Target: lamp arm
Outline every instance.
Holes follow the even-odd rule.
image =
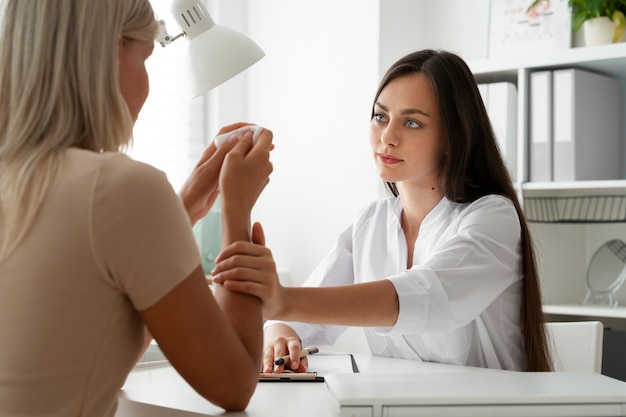
[[[159,34],[156,40],[163,47],[164,47],[179,38],[186,36],[186,32],[182,32],[175,36],[171,36],[167,31],[165,25],[165,20],[159,20],[160,28]]]

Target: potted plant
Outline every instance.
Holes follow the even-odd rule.
[[[587,45],[603,43],[617,42],[621,40],[626,26],[626,0],[568,0],[568,4],[572,11],[572,28],[577,32],[581,27],[585,26],[585,37]],[[549,0],[534,0],[527,10],[529,12],[542,3]],[[603,39],[602,35],[594,35],[597,30],[609,32],[608,39]]]

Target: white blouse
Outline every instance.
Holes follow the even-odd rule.
[[[516,370],[524,369],[523,350],[519,317],[521,290],[521,229],[516,211],[510,199],[496,195],[488,195],[471,203],[459,204],[443,198],[424,219],[415,244],[412,267],[407,269],[407,245],[400,221],[402,205],[399,197],[374,202],[364,209],[353,224],[341,234],[335,247],[316,268],[302,286],[332,286],[389,279],[395,287],[399,300],[399,316],[393,328],[364,328],[372,355],[376,355],[453,364]],[[301,337],[303,345],[332,344],[347,327],[288,322]]]

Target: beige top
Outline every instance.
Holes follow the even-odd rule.
[[[71,149],[63,157],[59,177],[46,199],[31,232],[9,259],[0,264],[0,414],[10,416],[113,416],[119,390],[138,357],[143,340],[142,323],[138,310],[146,309],[166,294],[200,265],[200,255],[192,233],[190,221],[180,200],[162,172],[117,153],[100,153]]]

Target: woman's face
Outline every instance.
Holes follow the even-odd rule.
[[[384,181],[397,183],[406,182],[406,185],[431,189],[436,186],[444,150],[443,129],[437,100],[429,79],[422,73],[403,75],[391,81],[382,90],[374,107],[374,116],[371,121],[370,136],[371,144],[379,174]]]
[[[133,121],[136,121],[139,113],[147,97],[149,90],[149,84],[148,75],[145,66],[145,61],[152,53],[154,46],[154,42],[142,41],[140,40],[120,39],[118,47],[119,61],[119,78],[120,88],[131,114]]]

